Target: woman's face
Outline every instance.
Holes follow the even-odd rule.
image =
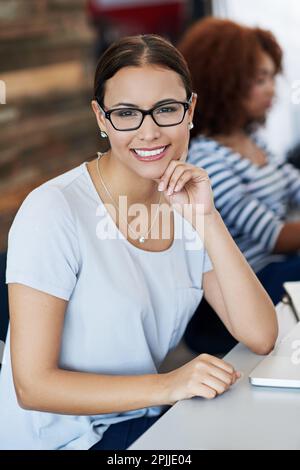
[[[189,130],[188,125],[192,119],[196,98],[193,96],[193,101],[181,124],[170,127],[160,127],[155,123],[150,115],[146,115],[142,124],[139,129],[128,131],[117,131],[112,125],[99,111],[94,100],[93,107],[100,127],[107,132],[111,147],[111,156],[118,159],[125,166],[143,178],[152,179],[160,178],[171,160],[179,160],[187,149],[189,137]],[[181,77],[174,71],[157,66],[146,65],[138,67],[126,67],[121,69],[110,79],[106,83],[104,101],[104,110],[110,110],[116,108],[125,108],[132,107],[146,110],[155,106],[163,100],[187,102],[186,92]],[[162,153],[156,156],[156,160],[145,160],[151,151],[159,152],[162,148]]]
[[[244,104],[250,120],[260,121],[264,121],[266,117],[267,111],[271,108],[273,99],[275,94],[275,65],[272,59],[268,54],[261,52],[259,62],[256,78],[251,88],[247,99]]]

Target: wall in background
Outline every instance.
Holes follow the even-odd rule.
[[[0,252],[6,249],[8,230],[20,205],[28,193],[40,184],[94,157],[96,151],[104,151],[106,143],[100,140],[99,133],[90,105],[96,57],[114,38],[114,34],[105,36],[111,25],[107,16],[94,6],[113,5],[110,1],[92,0],[0,0],[0,83],[6,83],[6,104],[0,104]],[[160,33],[169,37],[170,20],[175,43],[180,30],[194,19],[211,12],[211,0],[146,0],[133,0],[134,8],[126,12],[124,8],[113,13],[121,18],[112,22],[117,35],[148,32]],[[157,15],[158,8],[167,8],[175,14],[167,22],[163,14]],[[146,4],[154,10],[148,10],[143,22],[140,15]],[[131,4],[130,0],[112,2],[125,6]],[[138,3],[143,8],[135,12]],[[152,21],[149,27],[150,12]]]
[[[28,193],[36,186],[92,157],[99,148],[98,132],[90,105],[94,67],[93,49],[94,35],[88,24],[85,12],[85,0],[0,0],[0,79],[6,83],[6,104],[0,105],[0,252],[6,248],[8,229],[19,206]]]
[[[216,16],[227,17],[236,21],[252,26],[259,26],[272,31],[283,48],[284,54],[284,72],[282,76],[278,77],[277,84],[277,100],[270,114],[264,134],[273,152],[279,154],[285,154],[291,147],[300,142],[300,104],[293,102],[292,97],[294,92],[292,87],[295,82],[300,80],[300,63],[299,59],[300,43],[300,38],[299,34],[300,26],[300,0],[213,0],[213,11]]]

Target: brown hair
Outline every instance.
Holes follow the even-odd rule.
[[[192,77],[193,87],[198,96],[194,119],[195,127],[192,135],[203,133],[208,135],[229,134],[233,131],[244,126],[247,121],[247,113],[243,106],[243,101],[247,96],[257,72],[257,66],[261,50],[266,53],[273,59],[276,74],[282,70],[282,50],[271,32],[258,28],[245,27],[229,20],[225,20],[209,17],[194,24],[186,33],[178,46],[186,60]]]
[[[94,97],[102,107],[104,98],[106,81],[112,77],[121,69],[128,66],[140,66],[147,64],[159,65],[174,71],[180,76],[185,87],[188,100],[192,93],[192,87],[190,74],[185,60],[179,51],[167,40],[159,36],[151,34],[141,35],[125,37],[114,43],[108,48],[100,58],[96,70],[94,84]]]

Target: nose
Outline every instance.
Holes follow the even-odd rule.
[[[154,121],[151,115],[146,115],[143,120],[142,124],[138,130],[138,136],[140,140],[146,141],[150,141],[158,139],[160,136],[160,128]]]
[[[274,96],[275,92],[275,78],[273,77],[271,77],[268,81],[267,85],[266,90],[268,94],[268,96],[272,98]]]

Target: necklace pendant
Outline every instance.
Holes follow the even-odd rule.
[[[145,241],[145,237],[143,236],[142,236],[139,238],[139,242],[142,243],[146,242]]]

